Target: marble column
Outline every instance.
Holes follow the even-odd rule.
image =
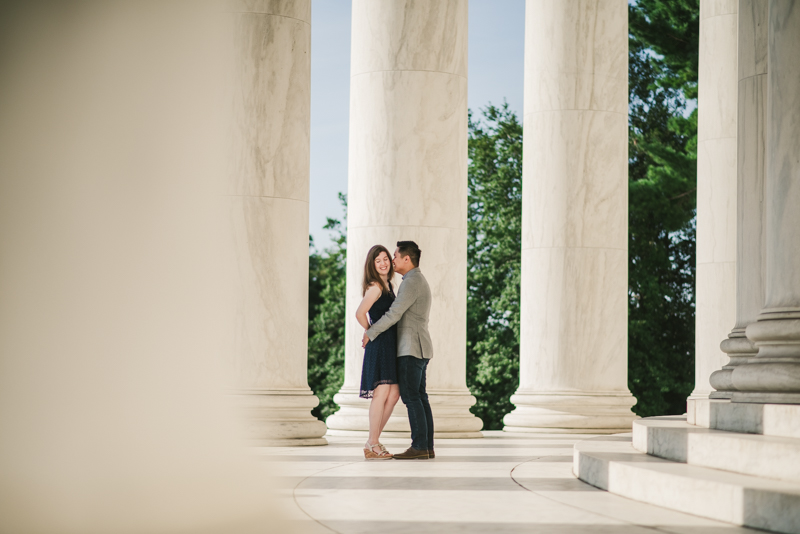
[[[701,0],[698,87],[697,224],[695,364],[695,388],[689,400],[707,398],[712,391],[709,379],[712,373],[720,369],[727,361],[726,354],[720,350],[720,340],[726,337],[736,320],[736,249],[737,177],[737,22],[738,0]]]
[[[234,343],[229,362],[235,370],[235,396],[250,420],[250,439],[261,445],[324,445],[325,424],[312,416],[310,410],[319,403],[307,384],[309,139],[310,119],[310,24],[311,8],[309,0],[242,2],[233,2],[235,54],[233,126],[231,136],[232,160],[228,192],[232,247],[231,256],[236,298]]]
[[[764,301],[765,226],[764,221],[765,125],[767,82],[767,26],[768,4],[762,0],[738,0],[738,97],[737,144],[738,148],[737,167],[737,197],[736,324],[720,347],[731,359],[722,369],[711,374],[710,383],[716,390],[708,397],[719,399],[729,399],[735,389],[731,381],[734,367],[756,356],[757,350],[745,335],[745,328],[757,318]]]
[[[758,348],[758,355],[733,370],[732,381],[736,390],[731,398],[735,402],[755,402],[800,404],[800,64],[800,2],[789,0],[771,0],[769,4],[768,25],[768,64],[767,68],[765,216],[766,228],[765,301],[757,320],[746,327],[746,336]]]
[[[505,431],[540,432],[608,433],[628,431],[635,416],[630,410],[635,401],[628,389],[627,382],[628,140],[628,13],[626,0],[528,0],[526,6],[523,197],[520,386],[511,399],[517,409],[504,417]]]
[[[420,267],[431,286],[433,301],[429,325],[435,354],[429,366],[427,385],[438,437],[479,437],[482,422],[468,411],[475,401],[466,386],[466,262],[467,222],[467,55],[468,5],[466,0],[417,1],[413,0],[354,0],[352,7],[352,32],[348,204],[348,240],[345,369],[345,383],[334,399],[341,408],[326,421],[332,434],[367,431],[369,401],[358,398],[363,352],[361,341],[363,330],[353,316],[360,299],[364,260],[370,247],[381,243],[393,252],[398,240],[416,240],[422,251]],[[404,406],[399,402],[386,431],[409,431]]]
[[[220,275],[223,215],[219,190],[229,132],[218,124],[228,119],[230,108],[219,105],[229,79],[217,54],[231,43],[217,5],[199,1],[40,3],[23,1],[3,3],[0,27],[3,43],[0,112],[0,414],[0,532],[61,534],[272,533],[298,532],[297,521],[285,521],[285,496],[270,489],[272,479],[263,458],[244,452],[236,417],[223,403],[220,358],[228,315],[226,277]]]

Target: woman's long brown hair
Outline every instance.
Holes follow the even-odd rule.
[[[364,274],[362,286],[362,296],[364,295],[371,284],[376,282],[382,289],[382,294],[385,294],[392,289],[392,280],[394,273],[392,258],[387,248],[381,245],[375,245],[368,252],[364,269]],[[387,282],[385,283],[378,272],[375,266],[375,261],[382,252],[386,254],[390,262],[390,268],[387,277]]]

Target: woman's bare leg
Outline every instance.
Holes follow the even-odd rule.
[[[385,401],[380,428],[380,432],[382,432],[390,417],[396,404],[400,397],[398,384],[392,384],[387,386],[389,390]]]
[[[382,420],[385,406],[389,393],[389,385],[378,385],[373,392],[373,396],[369,408],[369,434],[368,443],[374,445],[379,443],[380,434],[382,429]],[[379,449],[374,452],[381,452]]]

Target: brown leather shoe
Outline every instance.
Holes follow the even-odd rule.
[[[435,458],[435,454],[433,449],[429,449],[431,450],[428,450],[429,459],[433,459]]]
[[[408,448],[405,452],[393,455],[393,458],[401,460],[408,459],[429,459],[429,454],[427,450],[419,450],[412,448]]]

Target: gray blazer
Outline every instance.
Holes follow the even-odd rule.
[[[397,322],[398,326],[398,356],[412,356],[422,359],[431,359],[433,355],[432,343],[428,329],[428,324],[432,298],[429,286],[419,268],[412,268],[404,277],[396,298],[387,312],[366,331],[371,342]]]

